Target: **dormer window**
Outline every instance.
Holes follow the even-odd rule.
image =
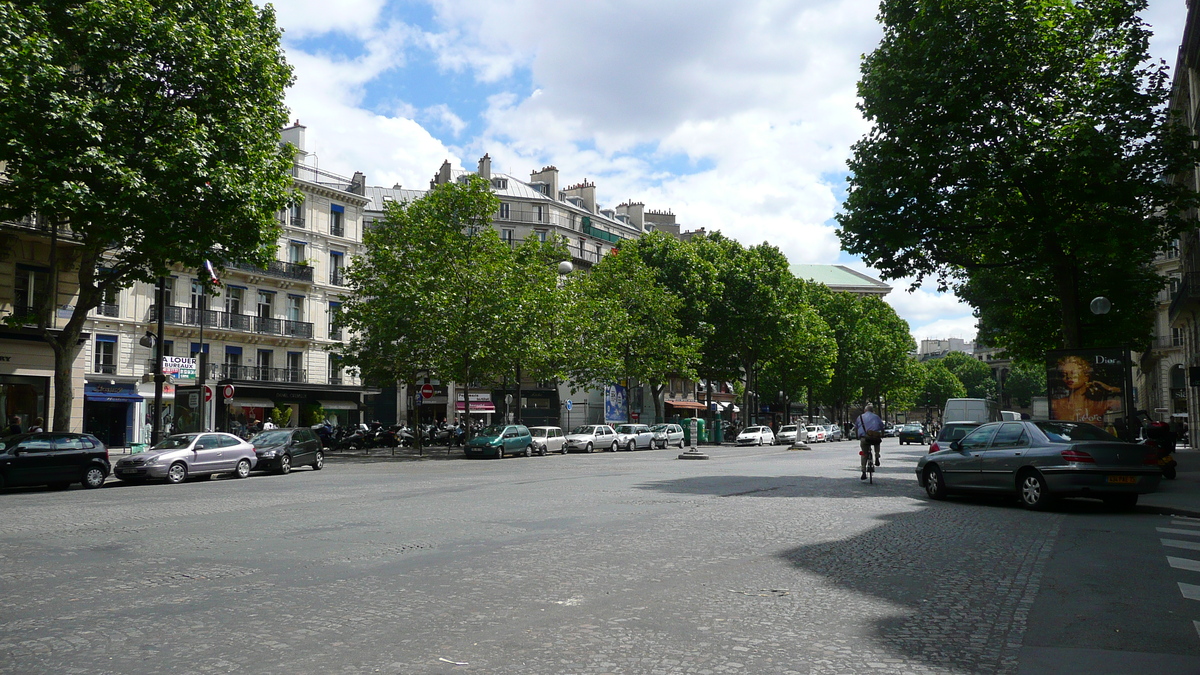
[[[466,184],[469,180],[469,175],[465,174],[459,176],[455,181],[461,184]]]
[[[507,179],[503,178],[493,178],[491,182],[494,189],[502,190],[506,190],[508,186]]]

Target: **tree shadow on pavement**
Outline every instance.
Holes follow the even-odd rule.
[[[1033,513],[1010,505],[1012,500],[977,498],[930,502],[913,480],[886,479],[869,486],[848,470],[846,478],[799,476],[708,476],[643,483],[640,489],[728,498],[747,497],[810,499],[912,498],[914,509],[895,512],[864,511],[861,515],[841,508],[829,509],[827,519],[847,534],[836,539],[786,548],[775,555],[806,574],[799,575],[791,625],[805,627],[805,639],[829,649],[846,650],[849,659],[861,659],[863,669],[878,667],[885,673],[932,668],[942,672],[981,673],[1015,673],[1026,618],[1040,582],[1040,570],[1049,556],[1062,516],[1055,513]],[[812,583],[811,574],[821,577],[826,583]]]

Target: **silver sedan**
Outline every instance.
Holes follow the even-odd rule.
[[[1140,495],[1156,491],[1161,478],[1159,467],[1145,464],[1147,451],[1143,446],[1123,442],[1092,424],[1061,421],[1007,421],[982,424],[948,447],[921,457],[916,468],[917,478],[932,499],[941,499],[953,492],[1015,494],[1024,506],[1031,509],[1046,509],[1058,498],[1071,496],[1098,498],[1113,506],[1132,508]]]
[[[114,468],[114,475],[123,481],[136,482],[148,479],[165,479],[171,483],[181,483],[190,476],[229,473],[239,478],[247,477],[257,462],[257,455],[251,444],[232,434],[212,432],[208,433],[188,433],[171,435],[146,451],[119,460]]]

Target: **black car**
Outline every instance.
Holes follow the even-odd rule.
[[[258,458],[257,468],[284,474],[289,473],[294,466],[309,465],[315,470],[321,470],[324,457],[321,440],[310,427],[295,428],[275,429],[262,432],[253,437],[250,441]]]
[[[95,437],[89,434],[55,432],[17,434],[0,439],[0,488],[15,486],[46,485],[60,489],[78,481],[86,488],[98,488],[104,483],[111,470],[107,448]]]

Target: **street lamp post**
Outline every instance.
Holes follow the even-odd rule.
[[[155,303],[157,308],[157,333],[148,332],[138,342],[144,346],[154,349],[154,368],[155,394],[153,408],[153,421],[151,429],[151,446],[156,445],[161,437],[163,388],[165,377],[163,370],[163,334],[165,326],[165,277],[160,276],[157,283]]]

